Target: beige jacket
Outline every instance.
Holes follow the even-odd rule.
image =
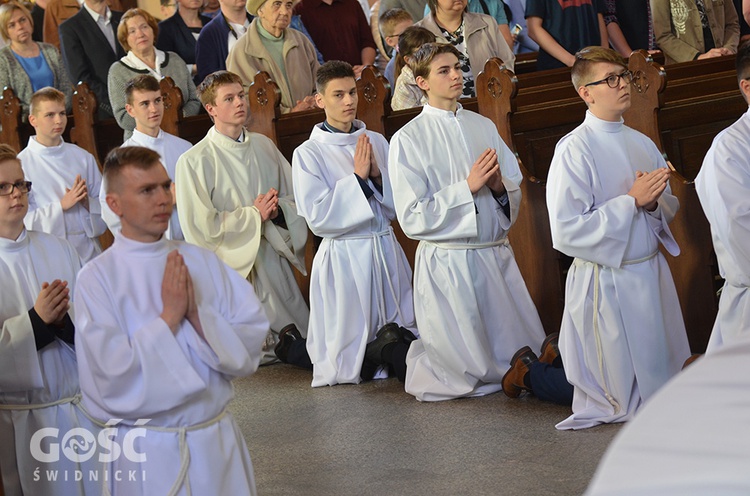
[[[281,101],[281,113],[287,113],[295,106],[297,101],[315,93],[315,75],[319,66],[314,45],[301,33],[291,28],[287,28],[284,33],[283,53],[288,81],[288,86],[281,70],[272,58],[270,54],[263,44],[257,27],[260,19],[254,18],[245,36],[241,37],[233,47],[227,58],[226,64],[228,70],[239,75],[246,84],[251,84],[258,71],[266,71],[280,88],[282,96]]]
[[[695,0],[651,0],[651,6],[656,43],[663,52],[667,64],[693,60],[700,54],[704,53],[704,41],[702,24]],[[734,52],[738,51],[739,31],[738,16],[732,0],[704,0],[710,28],[717,48],[724,47]]]
[[[493,17],[483,14],[470,13],[466,12],[464,16],[464,30],[471,69],[475,77],[482,71],[487,60],[493,57],[499,57],[508,69],[513,70],[515,58],[512,50],[508,46],[499,30],[497,23]],[[432,14],[426,16],[415,24],[427,29],[436,35],[438,39],[447,42],[443,36]]]

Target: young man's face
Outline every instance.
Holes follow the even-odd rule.
[[[393,34],[385,37],[385,41],[387,45],[393,48],[396,48],[398,44],[399,38],[404,31],[409,27],[413,25],[413,22],[409,20],[404,20],[395,25],[393,29]]]
[[[28,210],[28,193],[23,193],[16,186],[10,195],[0,196],[0,225],[4,231],[13,232],[22,230],[23,220]],[[7,160],[0,163],[0,184],[16,184],[25,180],[19,160]]]
[[[358,98],[355,78],[349,77],[330,80],[325,87],[323,93],[316,93],[315,98],[319,107],[324,109],[328,123],[340,130],[347,131],[356,116]]]
[[[48,143],[54,143],[58,142],[65,129],[67,122],[66,110],[64,104],[56,101],[42,101],[34,106],[34,112],[29,117],[29,122],[35,129],[38,140]]]
[[[132,93],[132,103],[127,103],[125,107],[127,112],[136,122],[137,129],[142,130],[154,131],[160,127],[164,111],[162,91],[148,91],[134,90]]]
[[[106,197],[107,203],[113,212],[121,218],[123,235],[131,239],[142,242],[152,242],[158,240],[167,229],[173,208],[172,204],[171,183],[165,169],[159,162],[155,162],[152,166],[145,170],[131,166],[124,167],[112,188]]]
[[[605,82],[593,85],[583,86],[579,93],[589,106],[590,110],[598,117],[608,119],[619,119],[630,106],[630,84],[623,78],[619,78],[616,87],[612,88]],[[610,76],[623,74],[627,69],[616,63],[602,62],[595,65],[592,71],[591,82],[601,81]]]
[[[457,57],[451,53],[442,53],[435,56],[430,64],[430,72],[427,78],[418,77],[417,82],[418,86],[427,93],[430,105],[440,108],[444,107],[441,103],[455,102],[462,94],[463,90],[463,74],[461,70],[461,65]]]
[[[247,115],[247,96],[245,91],[241,84],[235,83],[231,83],[218,87],[215,100],[213,104],[206,104],[206,110],[215,122],[235,126],[240,126],[244,125]]]

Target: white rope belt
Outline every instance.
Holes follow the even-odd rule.
[[[190,462],[190,452],[187,446],[186,437],[188,432],[204,429],[221,421],[227,415],[227,409],[225,408],[215,417],[204,422],[184,427],[169,427],[142,425],[138,425],[137,427],[157,432],[178,433],[180,460],[180,469],[176,479],[171,488],[167,494],[169,496],[175,496],[184,485],[188,496],[192,495],[188,473]],[[107,427],[107,425],[96,419],[84,408],[82,404],[78,404],[80,411],[92,422],[101,428]],[[108,489],[105,485],[103,494],[110,495]],[[80,401],[80,394],[78,398]]]
[[[385,283],[380,268],[385,271],[385,280],[388,284],[388,289],[396,305],[396,311],[400,322],[404,322],[399,303],[399,297],[396,293],[393,283],[393,277],[390,273],[385,257],[385,253],[383,247],[383,238],[394,240],[393,229],[389,226],[386,230],[374,233],[370,233],[361,235],[342,236],[334,238],[328,238],[334,243],[339,240],[346,240],[369,239],[372,241],[373,265],[375,277],[375,282],[382,297],[378,298],[378,316],[379,320],[378,329],[387,323],[388,318],[385,306]],[[394,248],[394,254],[397,252]]]
[[[76,404],[80,401],[81,395],[77,394],[72,397],[63,398],[59,400],[51,402],[39,404],[0,404],[0,410],[10,410],[19,411],[43,409],[64,404],[71,403]]]
[[[600,284],[599,278],[601,265],[596,263],[578,258],[574,258],[574,264],[578,266],[589,264],[593,265],[594,271],[593,326],[595,339],[599,371],[601,376],[602,386],[605,396],[608,401],[614,408],[614,414],[618,414],[621,410],[621,406],[611,394],[607,385],[604,360],[601,340],[598,322],[599,298]],[[640,264],[652,259],[658,255],[658,250],[649,255],[635,260],[623,261],[620,266]]]
[[[501,246],[509,246],[509,241],[506,237],[496,241],[481,243],[460,243],[438,242],[422,240],[421,243],[443,249],[452,250],[460,250],[483,249]]]

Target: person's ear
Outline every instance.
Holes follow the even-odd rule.
[[[325,105],[322,94],[318,92],[316,92],[314,96],[316,104],[320,109],[325,109]]]
[[[586,103],[590,105],[590,104],[595,103],[593,95],[591,94],[590,87],[589,87],[582,85],[577,90],[579,95]]]
[[[133,108],[131,104],[126,103],[125,108],[128,115],[134,118]]]
[[[424,91],[429,91],[429,84],[427,80],[421,76],[417,76],[415,81],[416,81],[417,86]]]
[[[122,213],[123,211],[121,207],[119,196],[115,193],[108,193],[105,198],[108,206],[117,217],[122,217]]]

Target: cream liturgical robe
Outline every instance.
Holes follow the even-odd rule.
[[[80,266],[78,255],[68,242],[48,234],[25,230],[16,241],[0,237],[0,320],[2,327],[0,334],[0,469],[6,496],[33,495],[67,495],[84,494],[83,482],[75,482],[75,471],[84,468],[63,454],[63,449],[71,449],[71,443],[61,443],[71,429],[89,426],[79,423],[76,407],[70,402],[79,392],[78,375],[74,348],[58,338],[37,351],[29,311],[34,305],[44,282],[50,283],[57,279],[67,281],[72,295],[75,285],[75,279]],[[32,441],[34,435],[44,434],[43,429],[58,429],[38,441]],[[40,453],[48,454],[51,458],[41,457]],[[55,451],[59,456],[54,461]]]
[[[135,474],[118,480],[110,476],[108,483],[113,495],[226,495],[255,494],[254,476],[249,454],[238,426],[226,408],[233,396],[231,378],[252,374],[259,365],[262,344],[268,331],[268,321],[251,286],[210,252],[186,243],[164,239],[154,243],[141,243],[116,234],[114,245],[80,271],[74,304],[76,312],[77,348],[83,405],[95,418],[105,422],[111,419],[123,419],[112,438],[122,446],[135,446],[128,455],[125,451],[104,468],[111,473]],[[159,316],[162,312],[161,287],[168,253],[179,249],[191,276],[205,340],[201,338],[188,321],[184,320],[175,334]]]
[[[711,353],[722,345],[733,342],[746,332],[750,318],[750,215],[750,109],[736,122],[717,136],[707,154],[696,180],[697,192],[704,211],[710,223],[713,241],[721,275],[725,280],[719,304],[719,310],[706,353]]]
[[[244,141],[238,142],[221,134],[212,126],[206,137],[178,159],[176,175],[176,188],[180,222],[186,241],[213,251],[226,263],[251,282],[265,309],[275,334],[288,324],[294,323],[302,334],[306,335],[309,311],[295,279],[290,263],[306,274],[303,255],[308,232],[304,219],[298,215],[293,196],[291,167],[272,142],[263,135],[244,131]],[[258,195],[267,193],[272,186],[279,192],[279,206],[285,216],[286,228],[278,226],[270,220],[262,223],[260,213],[253,204]],[[271,348],[263,362],[276,359]]]
[[[455,114],[426,105],[418,116],[395,134],[391,142],[389,168],[398,221],[407,236],[421,240],[416,254],[414,286],[416,320],[422,339],[411,344],[407,358],[406,391],[423,401],[436,401],[468,396],[478,396],[501,390],[501,380],[515,351],[526,345],[538,346],[544,338],[541,322],[518,268],[507,240],[507,233],[516,218],[521,197],[519,186],[522,177],[515,157],[498,135],[494,124],[488,119],[459,107]],[[466,180],[474,162],[486,148],[494,148],[497,152],[509,203],[510,219],[505,213],[501,204],[486,186],[473,196]]]
[[[170,179],[175,180],[175,171],[177,162],[180,156],[193,146],[190,142],[160,130],[157,136],[153,137],[141,132],[136,129],[130,138],[123,143],[122,147],[131,146],[138,146],[150,149],[158,153]],[[111,232],[115,232],[121,228],[121,221],[111,210],[106,203],[106,180],[102,186],[102,192],[100,199],[102,216]],[[169,228],[165,234],[168,239],[183,240],[184,238],[179,222],[177,209],[174,207],[170,221]]]
[[[608,448],[585,495],[590,496],[745,496],[750,494],[750,461],[748,419],[750,415],[750,375],[744,372],[750,362],[750,334],[747,321],[743,327],[744,333],[731,344],[701,358],[677,376],[658,392],[618,434]]]
[[[378,329],[388,322],[395,322],[415,332],[411,272],[407,259],[390,226],[395,215],[387,168],[388,144],[382,135],[366,130],[363,122],[355,121],[358,130],[351,134],[326,132],[320,124],[313,129],[310,139],[295,150],[293,161],[294,190],[297,208],[315,234],[324,238],[313,261],[310,288],[311,316],[306,346],[313,365],[313,387],[343,383],[358,383],[367,343],[373,340]],[[383,194],[369,181],[373,195],[367,199],[354,172],[354,154],[359,137],[364,134],[369,137],[378,166],[382,174]]]
[[[49,233],[68,240],[77,251],[81,261],[85,263],[101,253],[101,247],[97,238],[106,231],[106,223],[102,220],[99,199],[101,183],[101,175],[95,159],[92,155],[79,147],[62,141],[59,146],[47,147],[37,142],[36,137],[30,137],[27,148],[18,154],[26,179],[32,182],[32,189],[29,195],[29,211],[24,220],[27,229]],[[60,202],[67,189],[71,188],[77,175],[86,180],[89,198],[87,210],[80,202],[64,212]]]
[[[639,406],[678,371],[690,353],[680,307],[671,274],[665,259],[658,250],[660,241],[669,253],[676,256],[680,252],[668,226],[680,204],[667,188],[653,213],[636,207],[634,198],[627,194],[635,180],[637,171],[649,172],[666,165],[655,145],[644,135],[617,122],[602,121],[588,111],[583,124],[558,142],[548,177],[547,198],[554,248],[575,259],[567,275],[564,312],[559,343],[568,381],[574,386],[573,415],[557,425],[558,429],[581,429],[599,424],[629,420]]]

